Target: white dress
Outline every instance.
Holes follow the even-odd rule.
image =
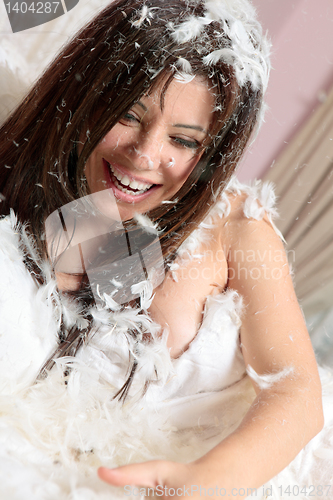
[[[237,427],[253,401],[255,394],[240,351],[239,334],[242,299],[233,289],[207,298],[202,325],[188,349],[177,359],[171,360],[164,337],[158,337],[159,326],[152,322],[146,312],[150,304],[149,283],[143,285],[141,310],[112,311],[106,308],[92,311],[95,328],[75,358],[59,359],[47,378],[35,383],[39,370],[56,346],[59,317],[62,313],[68,326],[83,320],[74,305],[59,298],[54,280],[50,277],[45,285],[38,287],[23,264],[23,257],[19,247],[20,236],[15,229],[15,216],[0,220],[0,500],[105,500],[124,496],[124,490],[111,487],[97,479],[96,468],[101,465],[112,467],[128,463],[163,458],[187,462],[201,456]],[[325,418],[325,429],[307,445],[285,470],[258,490],[255,498],[280,500],[288,498],[333,498],[333,377],[331,372],[321,369]],[[241,186],[236,180],[229,187],[229,191],[248,193],[243,210],[247,217],[261,218],[265,212],[272,217],[274,196],[269,186],[258,183],[251,187]],[[127,379],[130,353],[137,358],[138,368],[125,405],[112,398]],[[154,338],[153,342],[135,341],[128,331],[135,325],[144,325]],[[207,219],[184,244],[180,253],[193,249],[211,220]],[[228,194],[223,194],[213,211],[221,217],[229,212]],[[147,379],[153,380],[143,397],[142,390]],[[67,366],[71,367],[66,384],[63,373]]]

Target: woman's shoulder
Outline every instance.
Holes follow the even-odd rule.
[[[262,220],[265,215],[272,220],[278,216],[276,205],[276,197],[273,183],[256,179],[248,183],[241,183],[234,175],[218,198],[216,204],[209,215],[217,215],[221,218],[228,218],[228,220],[241,218],[248,219]]]
[[[276,208],[276,197],[273,183],[259,180],[255,180],[248,184],[242,183],[235,177],[233,177],[219,197],[215,205],[209,215],[212,227],[214,225],[225,247],[227,243],[231,244],[239,239],[240,235],[246,232],[253,233],[256,227],[270,227],[278,235],[279,239],[283,240],[283,236],[275,225],[274,221],[278,216],[278,212]]]
[[[230,247],[240,243],[240,236],[248,233],[251,240],[251,235],[255,233],[254,229],[262,227],[274,232],[278,240],[283,240],[283,236],[273,222],[278,216],[274,186],[271,182],[263,182],[259,180],[255,180],[248,184],[242,183],[234,176],[223,191],[216,197],[216,201],[206,217],[183,243],[178,251],[178,258],[186,261],[194,259],[210,252],[220,256],[222,250],[226,258]]]

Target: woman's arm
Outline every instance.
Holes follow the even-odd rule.
[[[246,219],[234,209],[229,231],[230,237],[229,265],[230,273],[229,287],[238,290],[244,299],[245,311],[242,319],[241,338],[242,351],[246,365],[252,367],[258,375],[285,373],[280,379],[266,388],[261,384],[254,383],[257,397],[238,429],[205,457],[217,462],[221,460],[227,463],[229,468],[229,478],[233,477],[233,482],[238,488],[238,483],[253,487],[257,487],[267,481],[288,465],[304,446],[319,432],[323,425],[323,418],[321,398],[321,386],[313,351],[302,313],[297,302],[284,249],[280,240],[266,218],[260,221]]]
[[[192,464],[184,465],[158,461],[130,466],[111,472],[104,469],[99,474],[113,484],[140,484],[149,486],[166,485],[170,487],[197,484],[208,487],[220,486],[233,496],[237,488],[258,488],[287,466],[299,452],[322,428],[323,420],[321,401],[321,387],[313,350],[295,294],[284,249],[280,240],[266,219],[259,221],[246,219],[240,210],[234,209],[225,227],[227,232],[222,233],[224,241],[228,240],[229,254],[229,287],[237,290],[244,298],[245,308],[241,331],[241,346],[246,365],[251,367],[258,375],[283,373],[280,379],[264,388],[259,379],[254,384],[257,396],[250,409],[237,430],[203,457]]]

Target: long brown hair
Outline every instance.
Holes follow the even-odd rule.
[[[204,218],[216,199],[216,194],[230,179],[256,125],[261,108],[263,90],[261,86],[254,87],[249,81],[239,85],[233,65],[222,59],[211,65],[202,63],[204,56],[218,49],[231,47],[231,39],[224,33],[222,24],[216,21],[205,25],[200,37],[178,43],[171,35],[171,27],[187,20],[189,16],[204,17],[204,1],[188,2],[184,0],[116,0],[78,33],[56,58],[0,130],[0,172],[1,214],[7,215],[12,207],[21,223],[26,224],[41,260],[46,254],[44,231],[45,218],[58,208],[89,193],[84,173],[85,163],[92,152],[105,135],[133,105],[141,96],[149,91],[163,78],[166,83],[164,92],[177,71],[178,60],[185,59],[191,64],[192,73],[210,82],[216,101],[215,117],[203,155],[190,176],[173,199],[174,203],[161,206],[148,213],[150,218],[157,221],[164,230],[160,240],[165,261],[171,261],[180,245]],[[139,20],[143,7],[152,13],[147,22]],[[77,150],[77,145],[83,132],[87,138],[79,156]],[[35,268],[36,279],[42,283],[45,277]],[[253,46],[260,52],[260,40],[252,39]],[[77,339],[83,334],[77,329],[70,335]],[[62,355],[70,352],[67,348],[62,350]],[[63,335],[69,343],[68,332]]]

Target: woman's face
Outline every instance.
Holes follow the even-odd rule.
[[[113,191],[122,220],[128,220],[136,213],[144,213],[160,205],[163,201],[168,200],[181,188],[199,160],[202,153],[200,148],[207,135],[213,115],[214,99],[206,84],[196,78],[187,84],[173,79],[165,95],[163,109],[161,109],[161,91],[164,81],[149,95],[143,96],[106,135],[93,152],[86,163],[85,174],[90,189],[93,193],[109,188]]]

